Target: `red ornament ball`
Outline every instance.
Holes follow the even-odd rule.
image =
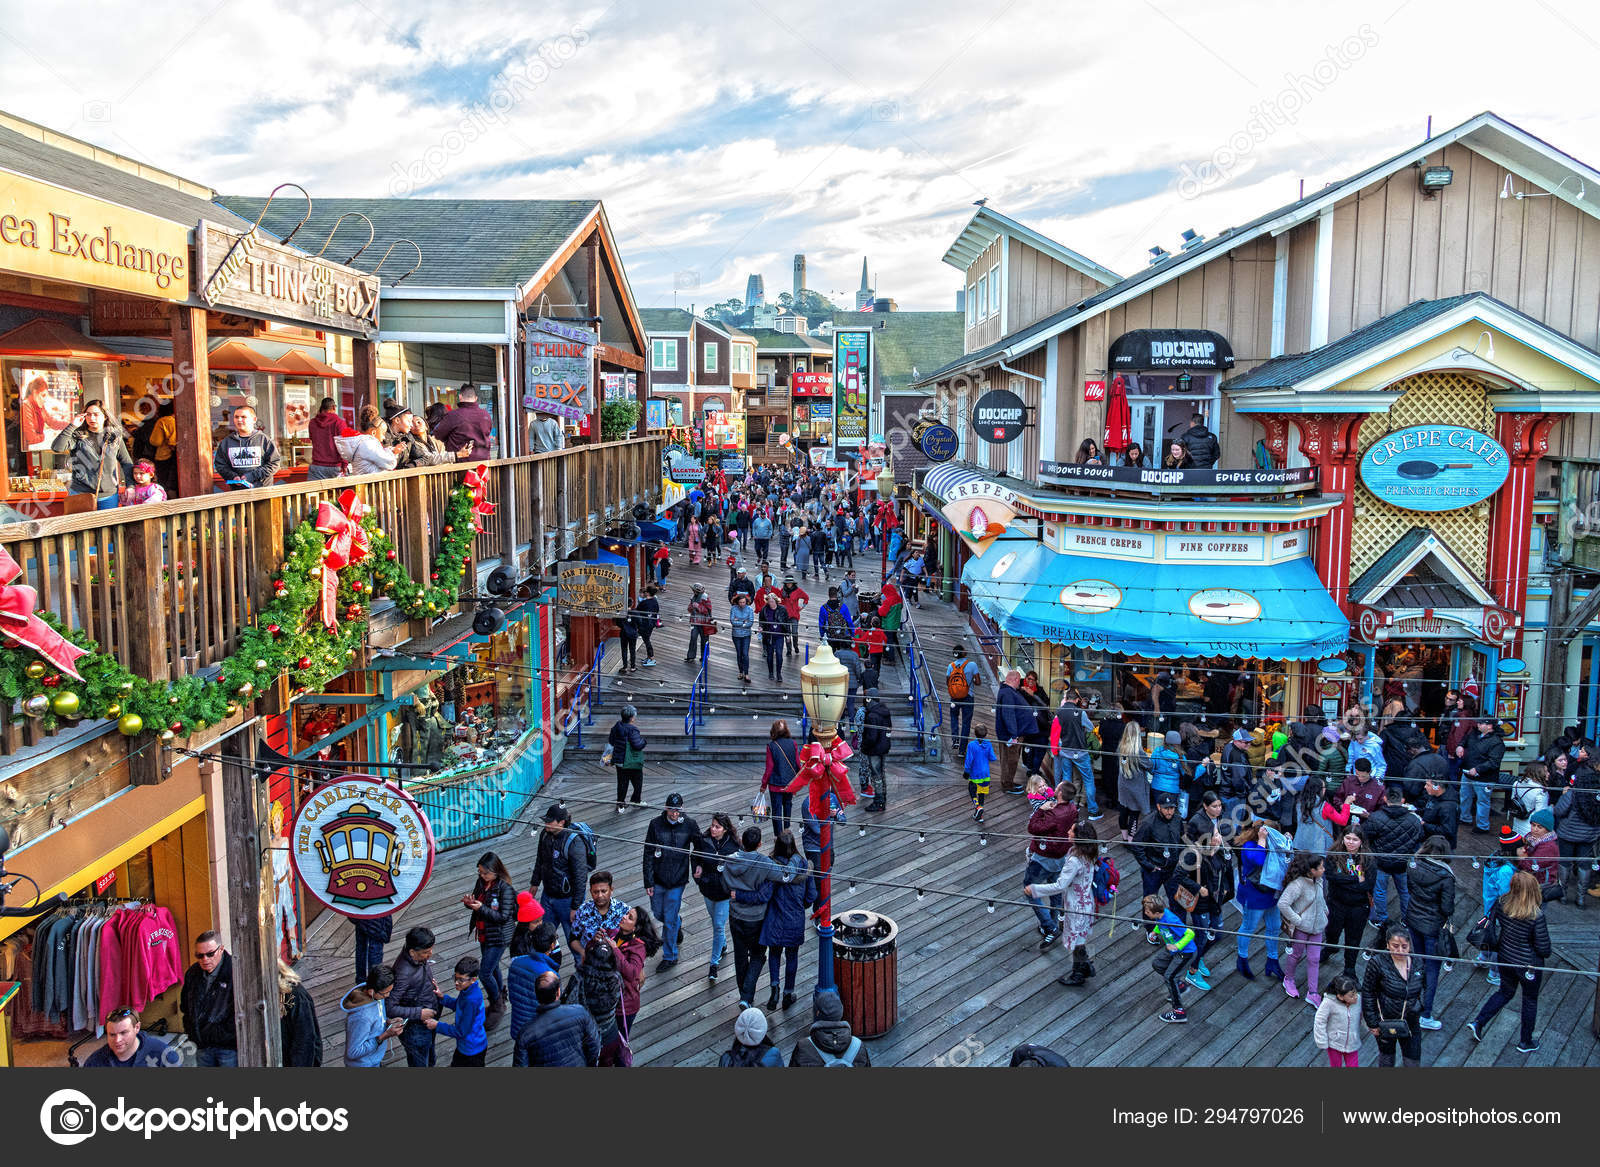
[[[169,729],[176,735],[182,736],[184,731],[184,724],[180,721],[175,721],[169,725]]]
[[[452,533],[454,529],[453,525],[447,524],[443,526],[443,532],[447,535]]]
[[[430,580],[435,581],[439,580],[439,576],[438,572],[430,572]]]
[[[308,670],[312,664],[311,658],[307,656],[303,656],[296,661],[298,670]]]
[[[42,680],[42,684],[48,688],[54,688],[58,686],[60,682],[60,676],[55,674],[46,675]]]
[[[281,635],[281,628],[276,624],[269,624],[266,629],[269,634],[275,637]]]
[[[389,561],[393,561],[397,560],[397,551],[391,549],[386,552],[386,557]]]

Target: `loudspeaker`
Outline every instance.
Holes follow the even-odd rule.
[[[495,568],[486,581],[486,587],[489,593],[495,595],[505,595],[511,592],[517,581],[514,573],[504,566]]]
[[[479,635],[492,635],[503,630],[506,623],[505,613],[500,608],[492,606],[480,607],[473,619],[473,632]]]

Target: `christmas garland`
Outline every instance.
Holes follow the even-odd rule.
[[[369,600],[386,595],[411,620],[436,616],[456,605],[477,531],[474,490],[464,484],[451,491],[438,551],[426,585],[413,580],[399,562],[393,542],[369,513],[359,520],[372,551],[363,559],[339,570],[336,611],[344,617],[331,629],[319,618],[328,539],[308,516],[287,538],[285,559],[274,582],[274,594],[252,625],[241,632],[236,651],[220,663],[220,674],[209,679],[190,675],[171,682],[137,677],[81,630],[68,630],[52,613],[38,612],[41,620],[87,653],[75,662],[81,682],[48,663],[31,649],[0,640],[0,698],[13,709],[14,724],[36,717],[47,734],[79,719],[116,719],[120,732],[131,737],[150,730],[166,741],[218,724],[252,703],[266,686],[287,674],[295,693],[317,690],[348,670],[367,634]]]

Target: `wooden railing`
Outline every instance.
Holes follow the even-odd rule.
[[[453,465],[263,488],[0,526],[0,542],[23,569],[16,582],[37,588],[40,609],[87,633],[137,675],[172,680],[218,663],[233,651],[239,634],[272,593],[271,581],[282,560],[285,535],[316,511],[317,504],[353,487],[397,546],[399,560],[415,578],[426,579],[451,492],[472,461]],[[473,549],[479,564],[498,560],[529,574],[580,550],[612,524],[629,519],[636,502],[654,506],[660,497],[662,436],[657,435],[487,463],[490,501],[496,505]],[[7,709],[0,753],[12,753],[39,740],[38,722],[12,723]]]

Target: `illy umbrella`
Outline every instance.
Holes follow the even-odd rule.
[[[1118,374],[1112,381],[1107,404],[1105,433],[1103,445],[1106,450],[1120,452],[1128,448],[1131,441],[1131,414],[1126,392],[1125,379]]]

